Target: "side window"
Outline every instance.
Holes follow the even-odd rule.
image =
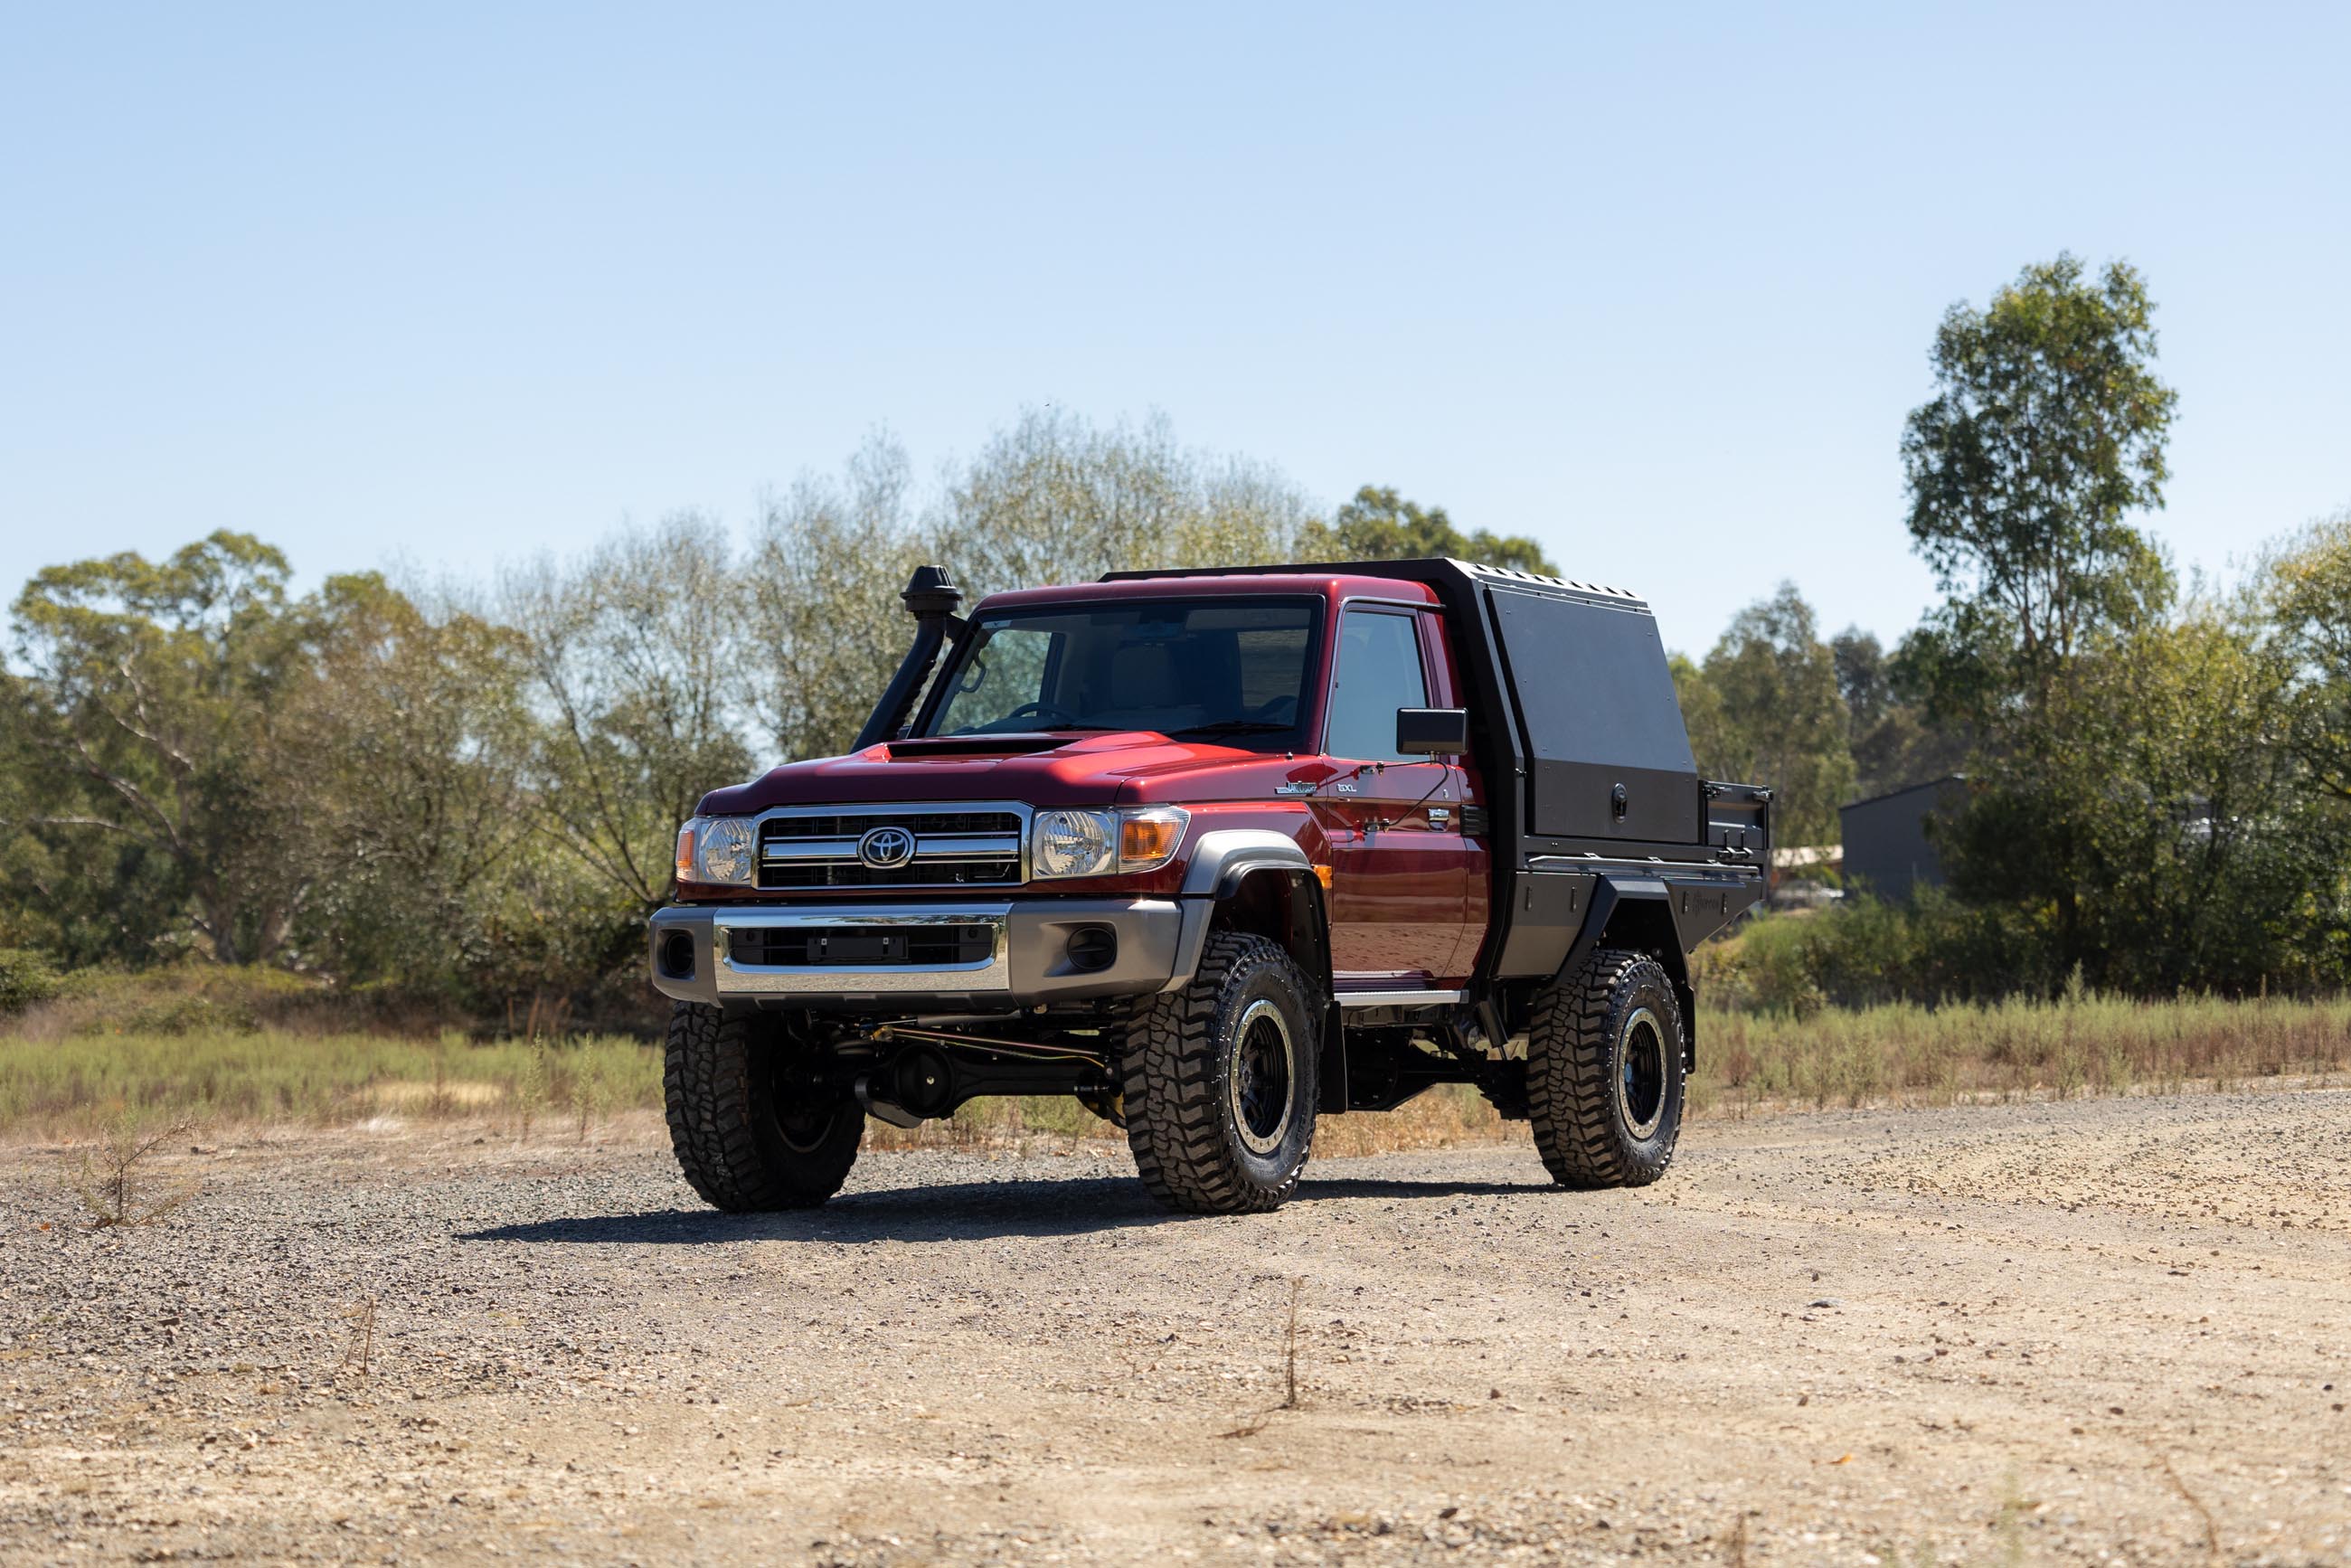
[[[1414,617],[1410,614],[1350,609],[1343,620],[1327,729],[1326,750],[1330,756],[1358,761],[1402,761],[1425,759],[1406,757],[1395,750],[1397,708],[1428,706],[1427,691]]]
[[[949,695],[935,732],[942,735],[967,734],[997,727],[1019,728],[1022,723],[1007,724],[1008,716],[1042,699],[1042,681],[1059,633],[1012,626],[998,631],[978,648],[965,666],[959,685]]]

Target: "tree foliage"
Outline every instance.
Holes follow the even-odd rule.
[[[81,919],[109,919],[108,903],[141,896],[185,905],[190,934],[223,963],[270,958],[283,947],[309,885],[307,869],[280,849],[306,833],[304,792],[288,788],[306,762],[284,722],[286,692],[299,677],[311,632],[311,607],[288,605],[284,556],[248,536],[221,531],[157,564],[131,553],[42,570],[15,604],[17,659],[28,675],[12,684],[11,739],[40,770],[38,795],[16,821],[44,836],[46,874],[110,886],[82,903]],[[110,915],[121,943],[165,940],[138,909],[120,908]]]
[[[1984,756],[1950,845],[1957,892],[1975,903],[2048,909],[2054,963],[2060,973],[2079,966],[2093,985],[2162,994],[2189,985],[2251,990],[2266,981],[2294,982],[2344,914],[2334,823],[2309,793],[2291,745],[2294,713],[2289,674],[2275,645],[2241,605],[2197,601],[2170,622],[2105,642],[2071,660],[2050,688],[2046,723],[2010,748]]]
[[[642,914],[659,904],[670,885],[673,833],[715,780],[740,779],[754,765],[742,728],[746,700],[741,673],[755,658],[745,638],[748,596],[726,531],[708,519],[688,512],[651,530],[622,530],[568,567],[546,559],[507,574],[498,607],[527,649],[530,699],[541,716],[535,769],[541,785],[538,813],[620,903]]]
[[[915,566],[936,557],[913,510],[911,467],[904,450],[878,436],[851,459],[844,478],[808,476],[764,505],[754,525],[744,573],[748,584],[751,636],[763,655],[744,669],[758,727],[785,758],[837,754],[850,745],[906,649],[909,632],[898,595]]]
[[[1911,414],[1903,443],[1913,539],[1949,597],[1905,643],[1896,669],[1970,744],[1968,807],[1941,831],[1956,892],[1972,905],[2039,929],[2058,971],[2141,992],[2193,985],[2242,988],[2342,976],[2341,820],[2313,787],[2328,776],[2330,669],[2339,669],[2342,570],[2324,528],[2273,565],[2267,595],[2178,600],[2170,568],[2131,514],[2161,506],[2175,395],[2154,373],[2153,303],[2138,273],[2118,262],[2092,280],[2078,260],[2065,256],[2027,269],[1984,310],[1955,306],[1935,340],[1938,396]]]
[[[1030,411],[994,438],[962,471],[950,476],[925,528],[935,559],[951,562],[967,589],[985,593],[1015,587],[1087,580],[1109,571],[1204,564],[1261,564],[1292,560],[1312,516],[1307,502],[1277,471],[1238,457],[1220,457],[1180,447],[1165,421],[1100,427],[1063,412]]]
[[[1959,721],[1936,722],[1928,711],[1917,672],[1899,652],[1889,655],[1876,636],[1852,626],[1830,642],[1839,690],[1845,706],[1848,739],[1854,765],[1853,792],[1865,800],[1950,775],[1964,768],[1968,750],[1968,729]]]
[[[1982,310],[1959,303],[1944,318],[1932,351],[1938,394],[1909,415],[1900,447],[1910,496],[1908,531],[1948,599],[1921,630],[1913,654],[1943,713],[1970,719],[2046,695],[2066,660],[2100,635],[2126,632],[2158,614],[2172,594],[2171,575],[2159,549],[2126,517],[2135,510],[2159,507],[2168,473],[2164,448],[2178,398],[2154,373],[2153,304],[2138,272],[2119,261],[2091,280],[2078,259],[2065,256],[2027,267]]]
[[[1483,528],[1466,534],[1454,525],[1443,507],[1426,507],[1402,497],[1395,488],[1363,486],[1328,524],[1316,524],[1308,538],[1309,551],[1321,559],[1367,560],[1450,558],[1556,577],[1560,571],[1531,537],[1497,535]]]
[[[2322,788],[2341,802],[2351,803],[2351,509],[2305,529],[2266,564],[2263,589],[2298,697],[2295,738],[2299,754]]]
[[[1741,610],[1700,667],[1680,660],[1675,672],[1694,751],[1702,776],[1765,783],[1774,789],[1773,821],[1777,841],[1788,845],[1835,843],[1838,834],[1838,807],[1850,796],[1854,777],[1847,708],[1840,689],[1834,652],[1819,638],[1814,612],[1792,583],[1782,583],[1772,596]]]
[[[374,573],[330,579],[319,597],[313,674],[288,695],[288,720],[313,768],[316,855],[307,961],[329,972],[446,990],[480,980],[499,957],[489,926],[498,894],[515,866],[532,849],[534,764],[538,734],[527,696],[529,646],[516,629],[461,609],[429,610]]]

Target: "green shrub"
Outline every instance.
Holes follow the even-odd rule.
[[[2054,946],[2047,921],[2019,910],[1964,906],[1936,890],[1923,890],[1913,904],[1897,905],[1855,895],[1818,911],[1758,915],[1725,939],[1702,946],[1695,963],[1698,987],[1713,1006],[1809,1018],[1824,1006],[1865,1007],[1897,1002],[1987,1001],[2008,996],[2052,998],[2065,981],[2050,967]]]
[[[49,1022],[58,1032],[76,1035],[143,1034],[175,1038],[200,1031],[249,1032],[261,1028],[288,1026],[337,998],[317,981],[265,966],[229,967],[192,960],[134,971],[110,967],[78,969],[61,977]]]
[[[181,1037],[194,1032],[250,1033],[262,1027],[252,1008],[238,998],[221,998],[198,993],[167,995],[131,1012],[123,1021],[121,1032]]]
[[[59,978],[47,957],[37,951],[21,948],[0,948],[0,1015],[17,1012],[29,1006],[54,998],[60,988]]]

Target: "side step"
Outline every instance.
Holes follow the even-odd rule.
[[[1463,1000],[1466,993],[1459,990],[1419,989],[1341,992],[1334,998],[1343,1011],[1379,1008],[1440,1006],[1457,1005]]]

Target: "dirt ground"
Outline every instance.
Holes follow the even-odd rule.
[[[1643,1192],[1554,1192],[1524,1144],[1318,1164],[1295,1204],[1267,1218],[1170,1220],[1134,1186],[1123,1153],[870,1155],[836,1204],[815,1214],[734,1219],[698,1209],[650,1124],[586,1145],[382,1127],[179,1151],[159,1175],[201,1189],[168,1220],[92,1233],[51,1149],[0,1152],[0,1562],[938,1563],[2351,1563],[2351,1092],[2315,1091],[1777,1118],[1694,1126],[1667,1180]],[[1295,1409],[1284,1353],[1296,1281]]]

